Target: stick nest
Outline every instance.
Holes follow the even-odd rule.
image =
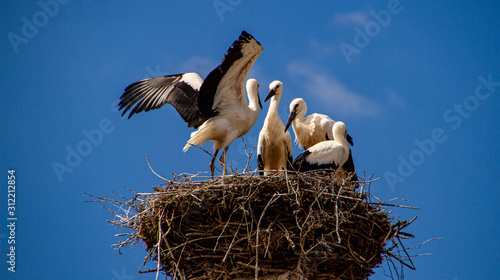
[[[112,223],[131,230],[131,232],[119,234],[128,238],[115,245],[120,249],[124,246],[144,242],[148,253],[145,262],[155,261],[159,269],[175,279],[365,279],[373,273],[373,268],[381,264],[384,258],[393,263],[400,263],[413,269],[413,265],[400,240],[413,235],[400,231],[413,221],[399,221],[389,216],[388,206],[369,195],[368,190],[369,182],[360,182],[360,190],[356,190],[353,183],[346,181],[341,184],[336,183],[329,174],[322,172],[293,173],[284,172],[273,176],[257,176],[253,173],[236,174],[215,179],[204,179],[199,174],[192,176],[182,175],[168,181],[159,188],[154,187],[155,192],[138,194],[132,199],[124,201],[104,199],[108,203],[118,205],[120,209],[113,212],[117,217]]]

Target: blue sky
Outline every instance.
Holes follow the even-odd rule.
[[[434,237],[443,237],[413,252],[432,255],[414,258],[417,271],[405,270],[406,279],[500,279],[498,230],[499,167],[500,49],[500,1],[490,1],[320,1],[313,4],[283,2],[228,0],[206,1],[96,1],[42,0],[17,2],[3,1],[0,5],[0,123],[0,171],[4,176],[0,202],[3,224],[7,225],[7,170],[16,169],[16,273],[7,271],[8,235],[7,226],[0,227],[0,279],[154,279],[154,275],[135,275],[146,253],[141,245],[126,249],[121,256],[109,246],[121,239],[113,235],[121,230],[105,222],[113,217],[98,204],[86,203],[84,193],[116,198],[113,192],[127,195],[126,187],[138,192],[149,192],[162,181],[149,170],[145,154],[156,171],[170,178],[172,173],[208,171],[209,156],[197,149],[181,152],[191,131],[171,106],[138,115],[128,120],[116,111],[117,100],[128,84],[147,77],[193,71],[204,77],[217,66],[226,50],[244,29],[263,45],[264,50],[248,76],[259,81],[261,99],[267,94],[269,82],[280,79],[285,85],[279,114],[286,120],[289,102],[299,96],[306,100],[309,113],[320,112],[345,122],[355,142],[352,151],[357,172],[381,178],[371,186],[372,194],[384,200],[397,197],[421,210],[396,210],[392,213],[404,219],[419,218],[407,229],[416,236],[405,244],[410,247]],[[228,158],[239,171],[247,163],[241,141],[236,140],[229,150]],[[245,140],[249,147],[255,145],[269,104],[264,104],[264,110]],[[388,279],[380,268],[371,279]],[[296,156],[301,151],[294,145]]]

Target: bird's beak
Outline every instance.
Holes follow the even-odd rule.
[[[348,134],[346,135],[346,139],[351,146],[354,146],[352,137]]]
[[[276,94],[276,90],[275,89],[271,89],[267,95],[264,101],[265,102],[267,102],[270,98]]]
[[[258,95],[258,103],[261,110],[263,109],[262,103],[261,102],[260,95]]]
[[[285,132],[287,131],[290,125],[297,115],[298,114],[294,111],[293,111],[291,112],[290,112],[285,128]]]

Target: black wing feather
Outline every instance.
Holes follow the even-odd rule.
[[[182,81],[183,74],[170,75],[141,80],[128,86],[121,97],[120,106],[119,110],[123,110],[122,116],[130,110],[129,119],[133,114],[160,108],[167,103],[172,104],[181,117],[188,123],[188,127],[197,127],[210,118],[217,115],[217,111],[212,109],[215,95],[219,84],[222,78],[234,63],[234,62],[243,57],[242,49],[245,43],[256,39],[244,30],[239,37],[228,50],[224,56],[221,64],[210,73],[202,84],[199,90]]]
[[[351,172],[355,171],[355,169],[354,165],[351,151],[349,149],[349,155],[347,160],[342,166],[343,170],[347,172]]]
[[[148,111],[160,108],[167,103],[172,104],[184,121],[187,122],[189,127],[197,127],[203,122],[200,117],[200,113],[195,103],[199,92],[182,80],[183,73],[174,75],[164,76],[146,79],[136,82],[128,86],[122,96],[119,105],[119,110],[123,110],[122,116],[131,110],[128,118],[137,113],[144,111]]]
[[[292,165],[292,170],[299,172],[301,172],[306,171],[303,169],[306,169],[309,164],[307,162],[306,157],[312,153],[308,150],[306,150],[300,154],[299,155],[293,162]]]
[[[261,154],[258,154],[257,158],[257,162],[258,166],[257,168],[259,171],[259,175],[263,176],[264,175],[264,171],[263,173],[264,166],[262,156]]]
[[[346,139],[348,143],[352,146],[354,146],[353,139],[349,134],[346,134]]]
[[[352,154],[350,150],[349,151],[349,156],[347,160],[343,165],[342,167],[344,171],[348,173],[351,177],[352,181],[356,182],[354,187],[358,187],[358,182],[357,184],[358,179],[353,161]]]

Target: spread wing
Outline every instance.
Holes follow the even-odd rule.
[[[203,116],[212,116],[227,108],[233,108],[236,106],[248,106],[245,101],[244,90],[246,79],[251,68],[258,57],[262,52],[262,46],[257,42],[253,36],[243,31],[237,40],[233,43],[224,56],[221,64],[208,75],[200,88],[200,92],[197,103]]]
[[[134,83],[128,86],[122,96],[119,105],[119,110],[123,110],[122,116],[130,110],[129,118],[136,113],[152,110],[160,108],[167,103],[171,104],[177,111],[186,123],[187,122],[189,127],[197,127],[204,121],[201,117],[199,110],[196,105],[196,100],[198,96],[200,88],[203,82],[199,75],[194,73],[179,74],[145,79]]]

